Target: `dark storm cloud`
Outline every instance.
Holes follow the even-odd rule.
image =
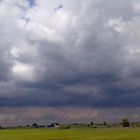
[[[139,45],[139,36],[140,38],[139,28],[140,18],[133,2],[129,0],[120,0],[116,1],[112,0],[105,1],[101,0],[91,0],[78,2],[74,1],[67,2],[62,0],[58,2],[54,0],[52,2],[43,0],[42,1],[36,0],[36,4],[32,7],[34,1],[21,1],[20,5],[26,8],[26,12],[16,5],[16,1],[11,2],[7,0],[7,2],[1,2],[0,23],[0,30],[2,34],[0,36],[0,47],[1,51],[0,62],[0,86],[1,90],[0,95],[0,107],[7,107],[42,106],[76,106],[101,108],[122,107],[139,107],[140,105],[139,101],[140,97],[139,88],[140,77],[139,70],[140,70],[139,57],[140,50]],[[66,5],[58,11],[54,13],[54,8],[61,4],[61,5]],[[8,8],[11,9],[10,13],[6,12]],[[8,80],[3,84],[4,79]],[[31,19],[27,22],[25,19]]]
[[[56,107],[68,106],[86,107],[104,108],[121,107],[138,107],[139,105],[139,98],[140,94],[138,91],[134,92],[129,92],[125,93],[124,91],[110,91],[109,94],[106,93],[107,91],[101,96],[95,94],[95,95],[90,91],[86,90],[87,93],[81,94],[80,90],[77,94],[77,92],[72,93],[70,92],[60,93],[60,91],[51,91],[43,93],[38,93],[30,94],[18,97],[1,97],[0,100],[0,106],[3,107],[15,107],[34,106],[43,107],[47,106]]]

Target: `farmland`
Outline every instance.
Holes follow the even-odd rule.
[[[36,128],[38,129],[13,129],[1,130],[0,133],[0,140],[136,140],[140,139],[140,129],[138,128],[101,128],[93,129],[95,128],[90,129],[86,128],[76,129],[58,129],[52,128],[50,129],[46,128],[42,129]]]

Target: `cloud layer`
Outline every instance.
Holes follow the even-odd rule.
[[[14,0],[1,0],[0,3],[0,84],[0,107],[24,107],[29,106],[58,107],[85,107],[102,108],[125,107],[140,107],[140,88],[139,84],[140,80],[140,62],[139,64],[140,54],[139,40],[140,34],[139,28],[140,22],[140,3],[136,0],[117,0],[119,1],[111,0],[106,1],[102,0],[83,0],[79,1],[53,0],[20,0],[22,1]]]
[[[94,121],[94,123],[102,123],[103,121],[112,122],[120,122],[123,118],[127,118],[131,121],[139,121],[140,114],[139,109],[140,111],[140,108],[133,108],[130,112],[130,108],[123,108],[103,109],[88,108],[82,107],[36,107],[23,107],[21,108],[0,108],[0,124],[5,126],[9,125],[13,126],[18,125],[25,125],[30,124],[30,125],[34,123],[42,124],[46,125],[54,122],[65,123],[89,123],[92,121]]]

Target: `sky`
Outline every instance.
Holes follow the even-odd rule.
[[[70,0],[0,0],[0,125],[13,125],[38,123],[43,124],[47,124],[53,122],[69,123],[76,122],[101,122],[106,121],[110,122],[114,121],[119,122],[122,118],[127,118],[133,121],[140,121],[140,45],[140,4],[139,0]]]

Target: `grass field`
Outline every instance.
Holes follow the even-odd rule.
[[[140,129],[126,128],[104,128],[106,129],[100,128],[102,129],[99,128],[95,129],[70,129],[66,130],[54,129],[21,129],[5,130],[1,130],[0,133],[0,140],[140,140]]]

